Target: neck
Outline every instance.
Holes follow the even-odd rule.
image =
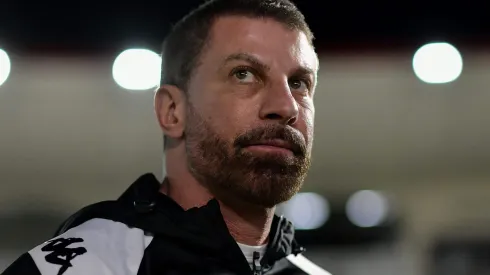
[[[246,204],[231,206],[220,201],[220,205],[221,211],[230,233],[237,242],[248,245],[261,245],[267,243],[270,230],[274,214],[274,209],[266,208],[268,209],[261,208],[261,209],[249,207]]]
[[[253,206],[245,203],[230,203],[218,199],[222,215],[231,235],[237,242],[248,245],[261,245],[267,242],[274,214],[274,208],[265,208]],[[214,196],[185,169],[179,171],[178,167],[167,167],[167,176],[160,191],[170,197],[186,210],[191,208],[205,206]]]

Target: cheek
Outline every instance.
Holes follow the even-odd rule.
[[[301,113],[303,120],[302,118],[304,125],[304,132],[307,143],[311,143],[313,139],[314,133],[314,125],[315,111],[313,105],[303,108]]]
[[[236,136],[243,133],[244,131],[250,123],[247,119],[251,117],[251,108],[244,108],[243,104],[237,104],[227,101],[229,102],[222,102],[218,104],[211,104],[206,107],[207,119],[215,132],[223,139],[230,141],[233,141]]]

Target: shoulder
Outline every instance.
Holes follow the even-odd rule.
[[[136,274],[146,248],[152,240],[152,236],[148,236],[141,229],[135,228],[130,228],[124,223],[103,219],[97,218],[89,220],[42,244],[29,251],[29,254],[40,271],[41,274],[105,274]]]
[[[151,242],[153,238],[143,230],[135,227],[131,227],[126,224],[124,216],[127,211],[123,205],[113,201],[107,201],[85,207],[73,215],[62,224],[58,230],[55,237],[24,254],[3,273],[5,275],[24,274],[28,275],[51,274],[65,275],[84,274],[123,275],[136,274],[146,249]]]
[[[38,275],[47,274],[69,275],[74,274],[100,274],[105,275],[136,274],[146,249],[153,238],[140,229],[131,228],[122,223],[98,218],[89,220],[38,246],[23,255],[5,271],[3,275],[26,274]]]
[[[125,275],[136,274],[146,249],[154,238],[145,232],[152,229],[148,220],[148,215],[140,215],[143,213],[147,213],[152,206],[145,196],[156,193],[159,187],[158,181],[151,175],[147,174],[138,179],[117,201],[105,201],[90,205],[80,210],[67,219],[59,228],[53,238],[24,254],[1,274],[8,275],[14,275],[18,274],[29,275],[49,274],[68,275],[80,274]]]

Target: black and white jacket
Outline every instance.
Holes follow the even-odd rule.
[[[252,270],[239,247],[230,234],[222,217],[217,201],[211,200],[206,206],[185,211],[174,201],[159,192],[160,184],[152,174],[146,174],[139,178],[118,200],[101,202],[82,209],[67,220],[60,228],[54,238],[24,254],[5,270],[3,275],[135,275],[227,274],[248,275],[254,274],[275,275],[292,275],[301,274],[328,275],[329,273],[320,268],[300,254],[305,250],[294,241],[294,230],[290,222],[281,217],[275,217],[270,235],[270,242],[258,268]]]

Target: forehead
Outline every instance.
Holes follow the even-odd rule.
[[[312,46],[303,32],[296,30],[289,29],[284,25],[272,19],[255,18],[251,18],[240,16],[225,16],[217,19],[213,25],[210,34],[208,47],[203,54],[203,59],[210,59],[216,61],[222,60],[231,54],[242,53],[247,53],[253,55],[261,61],[273,68],[284,69],[290,69],[294,67],[302,66],[310,68],[316,72],[318,69],[318,58]]]

